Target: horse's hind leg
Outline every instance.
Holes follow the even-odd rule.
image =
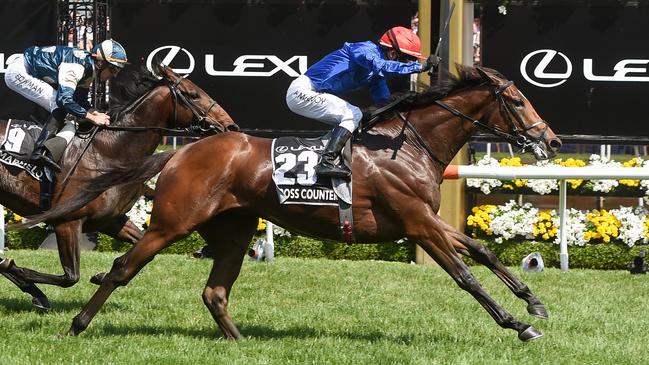
[[[6,269],[5,273],[9,274],[15,280],[11,280],[21,288],[27,288],[37,295],[32,301],[35,307],[46,310],[50,309],[49,302],[44,294],[38,289],[34,290],[30,285],[40,283],[59,286],[60,287],[70,287],[76,284],[79,279],[79,270],[80,256],[78,239],[81,233],[81,221],[71,221],[54,226],[57,239],[57,246],[61,265],[63,269],[63,275],[58,275],[39,272],[28,268],[18,266],[13,263]]]
[[[530,325],[518,321],[487,294],[470,271],[466,264],[458,258],[456,252],[447,236],[440,218],[430,212],[427,219],[409,221],[407,229],[408,237],[419,244],[456,282],[461,288],[468,292],[483,306],[500,327],[513,329],[518,332],[518,338],[523,341],[533,340],[543,335]]]
[[[47,297],[35,284],[28,282],[24,281],[17,277],[13,274],[6,272],[2,272],[2,275],[6,277],[10,281],[16,285],[22,292],[32,295],[32,303],[37,309],[48,310],[52,308]]]
[[[547,310],[540,300],[532,293],[528,286],[511,273],[493,253],[478,241],[467,236],[456,230],[445,222],[443,222],[445,230],[457,252],[469,257],[488,268],[518,297],[526,301],[528,313],[534,316],[545,319],[549,317]]]
[[[242,261],[255,229],[258,220],[255,216],[243,215],[235,213],[227,213],[218,216],[209,221],[200,228],[199,232],[213,251],[214,255],[213,265],[202,296],[204,302],[213,318],[227,339],[236,339],[240,337],[240,333],[227,311],[229,297],[232,287],[240,272]]]

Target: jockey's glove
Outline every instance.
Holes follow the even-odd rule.
[[[432,54],[426,60],[422,68],[421,72],[428,72],[426,71],[434,72],[434,71],[438,66],[441,61],[441,59],[439,56]]]

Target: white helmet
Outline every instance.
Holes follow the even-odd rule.
[[[117,42],[111,39],[108,39],[98,44],[92,49],[92,53],[95,58],[103,60],[114,66],[119,68],[123,68],[127,63],[127,58],[125,50],[123,46]]]

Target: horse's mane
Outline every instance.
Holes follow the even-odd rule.
[[[476,67],[462,65],[456,64],[457,75],[451,73],[447,70],[442,70],[431,78],[430,85],[419,83],[418,86],[419,91],[408,91],[393,94],[393,100],[401,99],[401,101],[387,112],[381,113],[376,121],[382,121],[394,118],[396,111],[407,111],[421,107],[425,107],[457,90],[478,86],[485,82],[484,78],[479,74]],[[363,110],[363,115],[370,119],[379,106],[372,106]],[[506,79],[501,73],[495,70],[487,68],[481,68],[482,70],[499,78]]]
[[[110,102],[109,113],[111,120],[117,120],[117,116],[133,102],[143,95],[162,83],[160,80],[143,66],[139,66],[127,65],[111,82]]]
[[[457,76],[445,70],[441,71],[436,76],[431,79],[431,84],[427,85],[419,84],[421,91],[417,92],[407,92],[407,96],[399,105],[398,109],[406,110],[429,105],[436,100],[440,99],[454,91],[465,88],[477,86],[485,82],[484,78],[480,75],[475,67],[456,64]],[[504,80],[504,76],[495,70],[487,68],[481,68],[486,72]]]

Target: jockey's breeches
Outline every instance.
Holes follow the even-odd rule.
[[[286,101],[290,110],[297,114],[326,123],[330,125],[340,126],[352,132],[357,128],[362,117],[362,112],[359,108],[332,94],[317,92],[313,86],[310,79],[306,75],[301,75],[292,82],[289,87],[286,96]]]

